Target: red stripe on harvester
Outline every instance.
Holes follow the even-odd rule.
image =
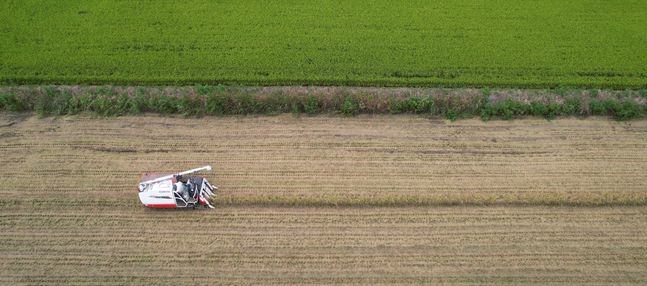
[[[148,204],[147,207],[152,208],[176,208],[176,204]]]

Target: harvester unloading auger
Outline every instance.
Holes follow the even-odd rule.
[[[185,176],[190,174],[202,171],[211,171],[212,167],[209,165],[170,175],[162,175],[154,173],[148,174],[143,174],[139,186],[139,197],[141,201],[146,207],[153,208],[196,208],[201,205],[207,208],[213,208],[208,199],[216,194],[217,187],[210,184],[204,177],[196,176]]]

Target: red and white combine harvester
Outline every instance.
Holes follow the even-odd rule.
[[[210,184],[204,177],[196,176],[186,176],[190,174],[202,171],[212,171],[211,166],[207,165],[202,167],[170,175],[162,175],[155,173],[151,173],[143,174],[139,186],[139,197],[141,201],[146,207],[153,208],[196,208],[201,205],[207,208],[213,208],[208,199],[213,196],[218,188]]]

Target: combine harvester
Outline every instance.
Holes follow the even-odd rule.
[[[154,173],[143,174],[139,186],[139,197],[141,201],[146,207],[153,208],[196,208],[201,205],[207,208],[215,208],[207,201],[210,197],[215,196],[215,192],[218,188],[210,184],[204,177],[194,176],[186,176],[186,175],[202,171],[211,171],[212,167],[209,165],[182,172],[172,175],[162,175]]]

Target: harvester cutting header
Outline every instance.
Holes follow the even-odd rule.
[[[203,171],[211,171],[212,167],[209,165],[170,175],[162,175],[154,173],[147,174],[143,174],[139,186],[139,197],[141,201],[146,207],[153,208],[196,208],[201,205],[207,208],[213,208],[208,199],[216,194],[217,187],[210,184],[206,178],[198,176],[188,176],[186,175]]]

